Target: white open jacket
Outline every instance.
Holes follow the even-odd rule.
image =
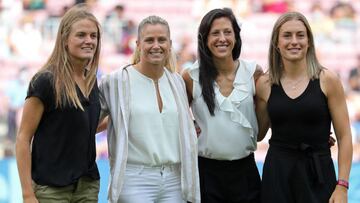
[[[100,120],[109,114],[107,131],[108,141],[108,148],[110,168],[110,175],[108,195],[109,202],[113,203],[117,202],[122,188],[127,161],[128,147],[129,106],[129,98],[130,88],[127,68],[123,68],[103,77],[99,86],[100,92],[101,111]],[[171,88],[174,94],[179,114],[180,128],[179,132],[181,168],[181,183],[182,193],[184,200],[196,203],[200,203],[200,191],[197,158],[197,138],[195,129],[191,117],[186,92],[185,85],[180,75],[176,73],[172,73],[165,68],[165,73],[170,83]]]

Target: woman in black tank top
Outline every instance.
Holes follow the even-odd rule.
[[[258,141],[262,140],[271,125],[272,133],[269,141],[270,145],[265,161],[263,169],[261,196],[262,202],[279,203],[305,202],[310,203],[337,202],[347,202],[347,189],[352,157],[352,148],[350,127],[344,92],[341,83],[337,75],[321,66],[316,57],[313,36],[309,25],[305,17],[297,12],[289,12],[281,16],[277,21],[273,29],[269,51],[269,72],[259,79],[256,85],[256,106],[259,128]],[[338,142],[338,180],[336,177],[328,142],[331,133],[330,129],[332,121]]]

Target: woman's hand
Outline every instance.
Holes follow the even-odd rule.
[[[198,137],[199,137],[201,132],[201,128],[199,127],[195,120],[194,119],[194,124],[197,136]]]
[[[337,185],[334,191],[331,196],[330,201],[329,199],[329,203],[346,203],[348,202],[347,191],[348,189],[343,186],[339,185]]]
[[[335,145],[336,141],[336,139],[334,137],[330,136],[328,142],[329,146],[331,147]]]
[[[32,195],[24,196],[23,198],[23,202],[26,203],[39,203],[39,202],[33,193]]]

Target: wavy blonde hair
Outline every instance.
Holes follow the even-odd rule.
[[[76,91],[76,83],[72,76],[73,74],[74,68],[71,62],[71,58],[67,49],[66,44],[73,24],[81,20],[86,19],[92,21],[97,27],[97,46],[93,57],[88,64],[85,73],[85,90],[84,95],[87,99],[96,81],[96,75],[98,67],[101,44],[100,38],[101,40],[100,24],[96,18],[89,10],[86,4],[77,4],[66,12],[62,18],[57,34],[55,45],[53,51],[44,66],[40,69],[39,73],[44,72],[48,72],[52,73],[55,92],[55,97],[56,107],[62,108],[67,104],[71,104],[76,108],[84,110]]]
[[[138,27],[137,38],[138,42],[140,40],[140,36],[143,30],[146,25],[158,25],[156,24],[164,25],[167,29],[169,38],[170,40],[170,28],[168,22],[162,18],[158,16],[153,15],[147,17],[141,21]],[[175,53],[173,53],[172,49],[171,49],[168,57],[165,62],[164,66],[171,72],[174,72],[176,68],[176,57]],[[131,62],[132,64],[136,64],[140,62],[140,51],[137,47],[132,56]]]
[[[298,20],[302,22],[306,28],[307,32],[309,46],[306,54],[307,72],[309,78],[314,79],[319,78],[320,71],[324,68],[320,64],[316,56],[315,48],[314,39],[310,26],[305,16],[298,12],[287,12],[279,17],[274,26],[272,32],[269,50],[268,62],[269,66],[269,76],[271,84],[279,84],[283,71],[283,64],[282,60],[281,55],[277,47],[279,39],[279,35],[281,26],[285,23],[292,20]]]

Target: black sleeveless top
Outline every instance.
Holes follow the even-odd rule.
[[[281,85],[272,85],[271,92],[268,102],[268,110],[271,123],[272,132],[271,141],[296,145],[304,143],[314,146],[320,145],[328,142],[330,132],[331,116],[328,108],[327,99],[320,87],[320,82],[318,78],[314,80],[310,80],[308,85],[305,90],[301,95],[294,99],[291,98],[286,94]]]

